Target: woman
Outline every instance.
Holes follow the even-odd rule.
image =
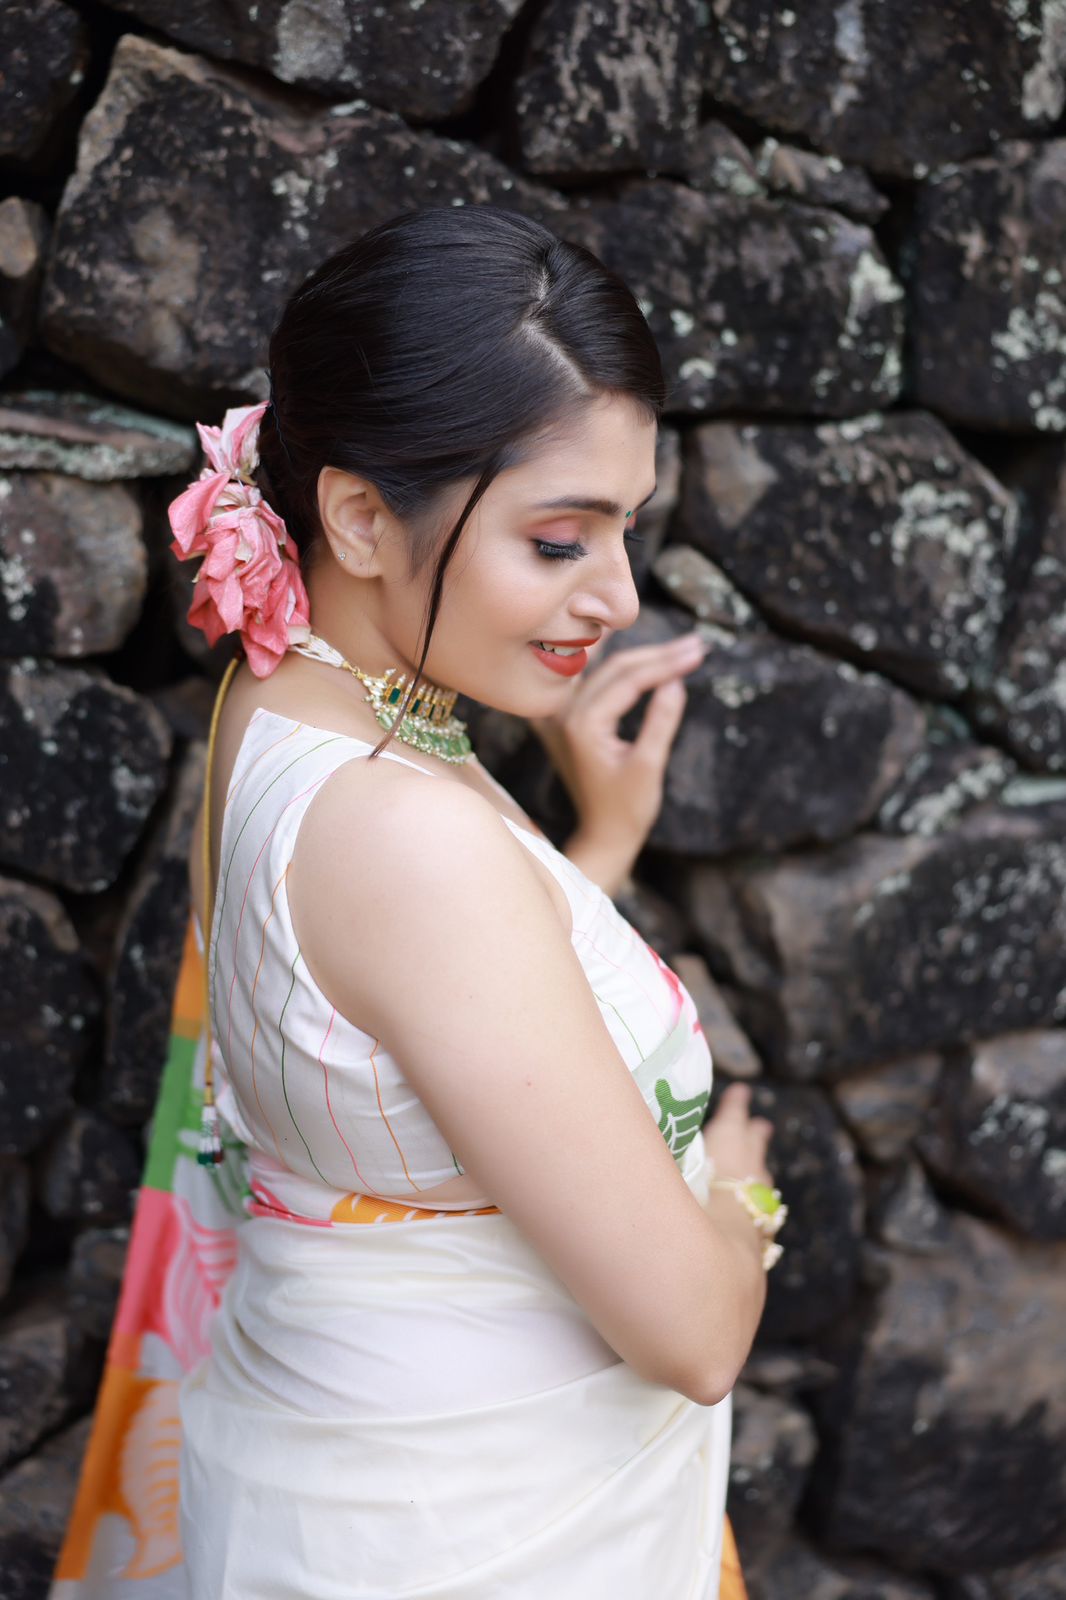
[[[236,629],[245,649],[220,688],[190,869],[214,1046],[203,1050],[203,1173],[236,1146],[246,1161],[245,1215],[202,1355],[177,1384],[183,1576],[195,1600],[605,1598],[613,1600],[714,1600],[731,1546],[724,1517],[732,1387],[755,1334],[783,1210],[764,1161],[771,1129],[734,1086],[701,1132],[712,1064],[690,994],[611,903],[661,804],[662,770],[683,707],[682,676],[701,658],[688,641],[618,652],[590,673],[587,651],[639,613],[627,550],[635,510],[654,493],[656,431],[665,396],[656,347],[631,292],[591,254],[516,213],[489,206],[405,212],[331,257],[293,293],[270,340],[271,402],[230,412],[222,430],[200,429],[212,463],[171,508],[175,554],[203,556],[190,617],[213,641]],[[581,826],[561,855],[480,764],[452,707],[458,692],[534,722],[574,796]],[[647,690],[655,690],[635,746],[613,738],[613,722]]]

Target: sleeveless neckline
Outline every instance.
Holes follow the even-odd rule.
[[[259,706],[249,720],[241,739],[234,761],[226,804],[238,780],[244,746],[253,723],[257,718],[270,717],[294,727],[302,727],[310,731],[354,743],[366,749],[373,749],[373,743],[359,737],[290,717]],[[498,812],[502,820],[558,855],[563,855],[546,836],[533,830]],[[431,777],[442,776],[395,752],[383,750],[382,757],[397,760]],[[492,783],[498,782],[483,766],[481,767]]]

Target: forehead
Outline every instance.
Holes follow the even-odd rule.
[[[645,501],[654,484],[658,425],[654,418],[644,417],[633,404],[616,402],[609,407],[601,406],[578,418],[572,427],[534,447],[532,454],[501,477],[501,489],[524,503],[538,507],[584,509],[612,517]]]

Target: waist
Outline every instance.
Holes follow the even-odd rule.
[[[386,1199],[367,1192],[341,1190],[293,1172],[254,1144],[247,1151],[247,1170],[250,1193],[245,1206],[249,1216],[283,1221],[317,1229],[389,1222],[408,1222],[460,1215],[499,1214],[498,1207],[479,1197],[451,1202],[421,1202],[417,1191],[407,1200]]]
[[[280,1219],[251,1218],[239,1229],[237,1262],[212,1325],[209,1385],[254,1404],[277,1404],[310,1415],[347,1415],[364,1419],[432,1414],[513,1400],[596,1372],[620,1361],[565,1286],[500,1212],[440,1217],[427,1227],[409,1225],[312,1229]]]

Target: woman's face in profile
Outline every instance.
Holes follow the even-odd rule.
[[[520,716],[547,716],[558,710],[581,675],[554,669],[534,642],[603,640],[609,632],[631,627],[639,613],[639,597],[632,578],[630,548],[623,538],[638,519],[625,513],[638,510],[655,489],[657,423],[642,418],[632,402],[613,397],[593,402],[565,441],[556,441],[495,479],[471,514],[445,575],[441,605],[425,667],[426,675],[483,703]],[[473,483],[451,502],[458,516]]]

